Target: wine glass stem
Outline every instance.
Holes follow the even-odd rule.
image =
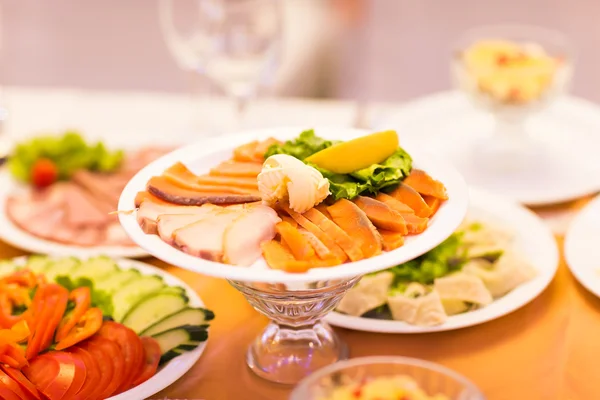
[[[237,95],[234,100],[235,102],[235,129],[240,130],[244,128],[244,121],[247,114],[250,98],[249,96]]]

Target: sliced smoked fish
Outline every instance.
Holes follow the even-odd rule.
[[[206,203],[219,204],[234,204],[255,202],[261,200],[260,196],[249,194],[241,194],[222,192],[204,192],[183,188],[176,185],[163,176],[156,176],[149,180],[147,188],[148,192],[157,197],[170,203],[182,205],[201,205]]]
[[[375,198],[377,200],[386,204],[396,211],[402,214],[409,213],[414,213],[414,210],[407,205],[391,196],[380,191]]]
[[[423,198],[432,211],[431,215],[429,216],[430,218],[437,213],[441,205],[442,201],[438,198],[431,196],[424,195]]]
[[[354,239],[359,243],[363,255],[367,258],[380,254],[382,250],[382,240],[377,230],[367,216],[357,205],[346,199],[341,199],[327,208],[332,217],[334,222]]]
[[[343,262],[337,258],[333,253],[322,241],[318,239],[316,235],[313,234],[307,230],[303,228],[298,228],[299,232],[307,239],[320,259],[325,260],[333,259],[338,261],[338,265]]]
[[[153,202],[156,203],[168,205],[169,203],[153,195],[147,191],[141,191],[136,194],[136,196],[134,202],[135,203],[135,207],[138,208],[144,200],[148,199],[148,200]]]
[[[312,268],[333,266],[339,264],[337,259],[331,259],[323,260],[317,259],[309,261],[303,260],[296,260],[290,250],[286,245],[275,240],[262,242],[261,247],[263,255],[267,264],[270,268],[282,270],[291,273],[303,273]]]
[[[404,237],[401,233],[387,230],[383,229],[379,229],[379,232],[382,238],[383,242],[383,249],[386,251],[391,251],[403,246],[404,242]]]
[[[280,213],[280,217],[283,221],[287,222],[293,226],[297,228],[298,226],[298,225],[297,221],[293,219],[293,218],[287,215],[281,215]]]
[[[221,209],[223,208],[212,204],[205,204],[201,206],[186,206],[170,204],[156,203],[151,200],[145,199],[140,205],[137,211],[136,216],[138,223],[144,232],[148,234],[158,234],[158,229],[157,224],[158,220],[161,215],[173,215],[190,214],[203,216]]]
[[[406,223],[408,231],[408,234],[419,234],[426,230],[428,224],[429,218],[423,218],[419,217],[414,214],[403,214],[404,219]]]
[[[331,220],[332,220],[332,218],[328,210],[327,209],[328,206],[324,203],[322,203],[314,207],[319,211],[326,217]]]
[[[322,230],[325,234],[333,239],[344,251],[352,261],[356,261],[366,258],[359,244],[334,222],[326,217],[319,211],[314,208],[307,211],[302,215]],[[302,225],[302,224],[299,220],[299,224]]]
[[[344,251],[336,242],[332,237],[328,235],[320,228],[316,224],[312,222],[304,216],[290,209],[289,207],[285,206],[284,209],[298,224],[300,226],[318,238],[332,253],[338,259],[342,262],[346,261],[348,257]]]
[[[264,160],[264,156],[267,151],[269,147],[275,144],[281,143],[280,141],[276,139],[271,137],[258,143],[255,148],[254,153],[254,158]]]
[[[186,189],[204,192],[219,192],[241,194],[248,194],[259,195],[256,179],[252,178],[211,177],[209,176],[198,176],[194,174],[183,164],[178,162],[164,171],[163,176],[175,185]]]
[[[275,228],[281,239],[290,249],[295,258],[295,259],[309,261],[315,258],[316,256],[314,249],[306,237],[300,233],[300,231],[287,222],[283,221],[277,224]]]
[[[234,154],[233,158],[235,161],[250,162],[258,162],[262,163],[264,161],[264,157],[256,157],[256,150],[259,143],[258,141],[253,141],[246,144],[239,146],[234,149]]]
[[[413,188],[414,190],[423,195],[432,196],[441,200],[447,200],[448,198],[447,192],[445,186],[440,182],[432,177],[422,170],[418,169],[413,169],[408,177],[404,179],[403,183]]]
[[[176,230],[198,221],[207,216],[204,214],[160,214],[156,221],[156,229],[157,233],[162,240],[169,244],[173,244],[173,235]]]
[[[388,205],[372,198],[363,196],[358,196],[353,202],[366,214],[369,219],[377,228],[386,229],[392,231],[398,232],[404,235],[408,233],[407,227],[401,214],[397,211],[393,209]]]
[[[420,194],[411,187],[401,182],[396,189],[389,193],[390,196],[403,203],[410,207],[418,217],[427,217],[431,215],[431,210]]]
[[[262,163],[254,162],[247,162],[235,161],[231,160],[223,162],[216,167],[210,170],[210,175],[215,176],[222,176],[245,177],[257,177],[262,169]]]
[[[243,211],[230,211],[224,210],[217,214],[208,216],[196,222],[192,223],[174,231],[173,236],[174,244],[183,251],[194,256],[213,261],[221,262],[223,259],[223,246],[225,230],[241,215]]]
[[[275,237],[276,232],[275,227],[281,220],[273,209],[267,206],[259,204],[244,210],[241,216],[233,221],[225,230],[223,237],[223,261],[231,265],[250,266],[261,256],[261,243],[269,241]]]
[[[222,186],[226,188],[232,187],[239,188],[246,188],[251,189],[258,190],[258,186],[257,179],[253,177],[229,177],[219,176],[201,175],[203,176],[198,176],[196,182],[199,184],[215,186]]]

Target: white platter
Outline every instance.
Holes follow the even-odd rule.
[[[600,146],[600,107],[582,99],[567,96],[559,98],[545,110],[531,118],[527,127],[537,144],[528,161],[528,168],[509,170],[499,173],[481,167],[481,163],[471,153],[473,146],[490,137],[494,128],[493,116],[477,110],[461,92],[451,91],[427,96],[407,104],[376,125],[378,129],[396,129],[402,138],[428,149],[452,162],[462,174],[469,185],[510,198],[526,205],[542,205],[568,201],[600,190],[600,165],[597,161],[597,150]]]
[[[326,321],[333,325],[356,330],[389,333],[421,333],[453,330],[483,323],[503,316],[527,304],[539,295],[552,280],[558,267],[559,255],[555,239],[542,220],[530,211],[519,205],[487,193],[470,190],[471,200],[468,215],[472,218],[498,223],[515,232],[515,247],[531,264],[539,274],[532,280],[520,286],[487,306],[480,309],[449,317],[445,323],[437,326],[423,327],[408,324],[402,321],[384,320],[351,316],[336,312],[332,312],[326,317]]]
[[[0,168],[0,240],[1,240],[15,247],[34,253],[66,256],[89,257],[96,255],[106,255],[111,257],[124,258],[138,258],[147,256],[149,254],[139,247],[134,245],[130,246],[107,246],[85,247],[64,244],[43,239],[30,234],[16,226],[8,217],[6,213],[6,201],[9,195],[19,190],[24,190],[25,188],[14,180],[6,168]]]
[[[404,246],[396,250],[368,259],[327,268],[315,268],[301,274],[287,273],[283,271],[269,269],[262,258],[250,267],[240,267],[207,261],[187,254],[163,242],[158,236],[145,234],[137,223],[135,215],[128,213],[120,213],[119,218],[128,235],[140,246],[156,257],[168,263],[200,273],[238,281],[273,282],[308,282],[353,277],[388,267],[417,257],[443,241],[457,228],[466,213],[468,205],[468,192],[464,180],[450,165],[409,147],[404,146],[413,158],[415,167],[422,169],[443,183],[447,188],[449,200],[444,203],[431,221],[429,227],[424,233],[408,238]],[[143,169],[128,183],[121,196],[118,209],[124,211],[135,209],[134,200],[137,193],[145,189],[148,181],[151,177],[162,174],[164,170],[176,162],[184,162],[194,173],[204,173],[219,162],[231,157],[233,148],[253,140],[260,140],[272,137],[282,140],[296,138],[305,127],[288,127],[284,128],[250,131],[245,133],[208,139],[175,151],[155,161]],[[317,127],[315,131],[316,135],[329,139],[349,140],[372,132],[345,128]]]
[[[600,239],[600,196],[597,197],[578,213],[571,223],[566,233],[564,246],[565,258],[568,266],[575,277],[585,288],[600,298],[600,264],[597,256]]]
[[[118,400],[145,399],[154,394],[164,389],[176,381],[194,366],[204,351],[207,340],[195,349],[178,356],[162,366],[154,376],[143,383],[127,391],[109,398],[106,400]],[[204,303],[194,290],[178,278],[166,272],[161,269],[142,262],[124,259],[113,259],[121,269],[134,269],[139,271],[143,275],[157,275],[161,277],[167,285],[174,286],[179,286],[184,289],[189,300],[189,305],[193,307],[205,307]],[[14,260],[18,263],[24,263],[27,257],[19,257]],[[87,257],[77,257],[84,259]]]

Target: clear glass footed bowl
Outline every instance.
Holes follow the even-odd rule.
[[[248,350],[246,357],[248,366],[259,376],[268,380],[285,384],[295,384],[311,373],[325,366],[347,358],[349,353],[347,347],[337,336],[330,326],[321,319],[336,307],[346,292],[358,281],[359,277],[348,279],[344,279],[297,284],[261,283],[234,281],[228,281],[244,295],[249,303],[257,310],[270,319],[270,323],[261,335],[257,337]]]
[[[381,377],[392,377],[402,375],[412,378],[423,391],[429,396],[440,395],[444,396],[451,400],[485,400],[485,397],[477,387],[463,376],[445,367],[434,363],[412,358],[388,356],[358,358],[336,363],[316,372],[299,383],[290,396],[290,400],[328,400],[333,391],[341,387],[354,384]]]

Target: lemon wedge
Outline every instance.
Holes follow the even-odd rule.
[[[306,161],[335,173],[344,174],[350,173],[370,166],[370,165],[379,163],[390,157],[397,149],[399,144],[397,132],[389,130],[375,133],[337,144],[316,153],[307,158]]]

